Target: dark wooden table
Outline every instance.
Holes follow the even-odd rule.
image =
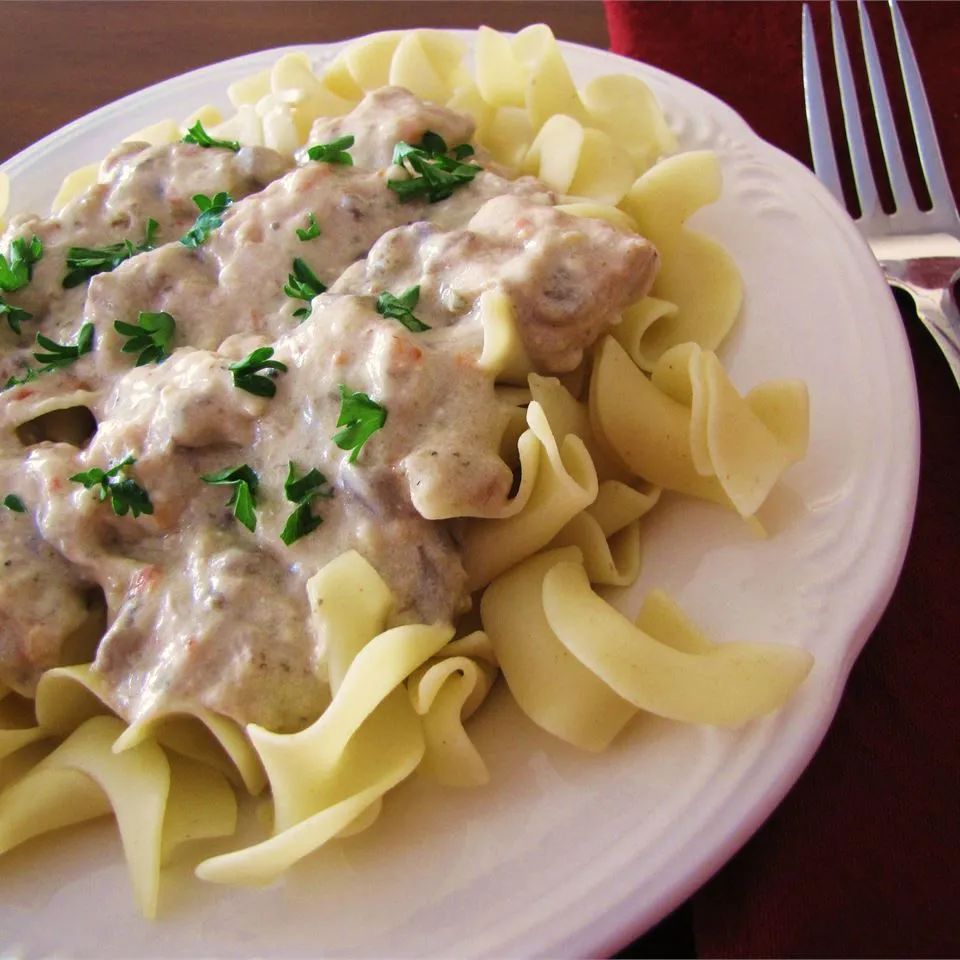
[[[196,67],[257,50],[293,44],[334,41],[380,30],[419,26],[472,28],[482,23],[504,30],[517,30],[536,20],[549,23],[558,37],[603,48],[609,44],[602,5],[598,2],[566,2],[534,4],[466,0],[451,2],[182,2],[75,2],[12,0],[0,3],[3,16],[0,31],[5,95],[0,130],[0,157],[4,159],[70,120],[116,98]]]
[[[940,844],[957,843],[956,815],[946,833],[943,798],[951,794],[954,812],[958,798],[957,723],[931,707],[926,714],[904,712],[903,703],[913,695],[952,705],[950,717],[956,717],[957,642],[960,637],[957,596],[960,531],[960,404],[946,365],[924,332],[908,325],[920,389],[924,450],[917,520],[904,573],[889,609],[853,673],[840,713],[818,756],[772,820],[703,891],[647,935],[624,949],[622,956],[693,956],[697,947],[726,956],[745,952],[853,955],[878,951],[901,955],[946,955],[938,940],[924,940],[923,929],[957,890],[956,847],[946,868],[925,873],[914,863],[942,859]],[[4,101],[0,129],[0,159],[4,159],[75,117],[137,89],[207,63],[274,46],[335,40],[378,30],[412,26],[474,27],[481,23],[512,31],[534,21],[546,21],[559,37],[598,47],[609,45],[603,7],[599,2],[264,2],[8,2],[0,2]],[[790,13],[791,42],[781,54],[745,29],[751,23],[737,3],[691,45],[701,14],[684,5],[654,5],[656,26],[642,57],[714,90],[743,112],[761,133],[805,160],[798,64],[799,9]],[[850,904],[890,914],[877,922],[905,926],[902,940],[880,940],[871,952],[853,931],[818,940],[743,936],[758,889],[780,871],[789,869],[807,853],[807,883],[836,881],[838,860],[859,857],[863,886],[842,889]],[[873,816],[887,819],[884,832],[915,849],[905,874],[892,877],[889,887],[920,888],[927,913],[911,914],[911,898],[877,887],[869,874],[897,869],[897,862],[858,837],[857,822],[871,812],[858,804],[865,792],[874,794]],[[938,692],[936,679],[923,681],[897,673],[898,650],[913,649],[927,642],[930,674],[953,691],[949,700]],[[776,111],[750,111],[764,100],[765,75],[755,67],[761,60],[768,71],[790,71],[791,94]],[[867,741],[872,735],[896,738],[903,760],[893,771],[879,767]],[[800,926],[824,911],[823,898],[807,888],[801,906],[785,897],[782,909]],[[752,45],[754,69],[710,70],[724,51]],[[797,830],[797,824],[811,806],[822,813],[823,836]],[[950,108],[937,116],[957,130],[956,85]],[[939,62],[956,76],[957,56]],[[953,176],[960,170],[954,151],[949,160]],[[954,744],[936,742],[938,730]],[[906,666],[920,672],[915,655]]]

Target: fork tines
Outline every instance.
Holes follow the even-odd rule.
[[[929,213],[919,210],[908,178],[870,19],[863,0],[858,0],[860,31],[874,112],[896,211],[888,218],[880,208],[877,190],[868,152],[847,44],[836,0],[831,0],[831,30],[846,138],[863,222],[881,218],[886,232],[956,230],[957,214],[917,62],[896,0],[889,0],[896,45],[917,148],[932,203]],[[805,3],[803,10],[803,57],[805,100],[815,172],[842,205],[844,197],[831,135],[810,9]]]

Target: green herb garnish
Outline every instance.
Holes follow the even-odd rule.
[[[423,332],[431,328],[414,316],[413,311],[419,300],[420,287],[418,285],[408,289],[398,297],[388,292],[381,293],[376,302],[376,309],[379,314],[385,317],[395,319],[412,332]]]
[[[170,355],[169,347],[174,335],[175,319],[167,312],[139,312],[137,325],[131,324],[121,321],[115,321],[114,328],[121,335],[129,338],[121,349],[126,353],[140,353],[134,365],[138,367],[151,363],[160,363]]]
[[[251,531],[255,531],[257,523],[255,511],[256,503],[256,494],[259,484],[259,478],[252,468],[245,464],[239,466],[225,469],[214,473],[200,476],[203,482],[214,485],[226,485],[234,487],[226,506],[233,506],[233,514],[241,523]]]
[[[21,335],[21,323],[32,318],[32,314],[27,311],[9,304],[0,295],[0,316],[6,316],[10,329],[17,335]]]
[[[405,180],[387,180],[387,186],[396,193],[402,202],[425,196],[429,203],[436,203],[451,196],[454,190],[472,181],[482,167],[461,162],[474,154],[474,149],[468,144],[461,144],[450,150],[441,136],[431,131],[427,131],[420,144],[412,145],[400,140],[395,146],[392,160],[394,164],[404,166],[417,175]]]
[[[127,458],[106,470],[95,468],[85,472],[76,474],[70,477],[71,481],[81,483],[87,490],[99,486],[98,496],[101,503],[109,496],[114,513],[121,517],[131,511],[135,518],[143,514],[153,514],[153,507],[147,491],[124,473],[127,467],[133,465],[136,461],[131,455]]]
[[[75,344],[60,344],[43,335],[38,333],[36,338],[37,344],[45,349],[46,353],[33,353],[34,358],[43,365],[37,373],[45,373],[68,366],[74,362],[81,356],[92,351],[94,327],[92,323],[84,323],[80,329]]]
[[[283,289],[288,297],[309,302],[315,297],[323,293],[328,288],[316,276],[307,264],[300,257],[293,260],[293,272],[288,275],[288,280]],[[294,316],[301,319],[306,318],[310,313],[309,305],[295,311]]]
[[[296,479],[296,468],[292,460],[288,462],[288,473],[284,483],[284,491],[287,500],[296,503],[317,496],[328,498],[332,496],[332,492],[325,492],[320,489],[327,484],[327,480],[321,472],[314,468],[300,478]]]
[[[2,502],[4,506],[12,511],[20,513],[26,513],[26,508],[22,500],[16,494],[9,494],[4,497]]]
[[[291,460],[288,465],[288,472],[284,487],[286,498],[297,505],[289,517],[281,533],[281,540],[288,546],[317,529],[323,523],[323,518],[312,514],[310,504],[315,497],[332,498],[332,491],[323,489],[327,482],[325,476],[316,469],[312,469],[301,478],[296,479],[296,468]]]
[[[193,200],[200,212],[194,225],[179,241],[185,246],[195,248],[202,245],[212,231],[222,225],[222,215],[233,202],[229,194],[225,192],[219,192],[212,198],[202,194],[193,195]]]
[[[310,147],[307,152],[309,160],[324,162],[332,164],[353,165],[353,159],[347,151],[354,145],[355,139],[353,135],[345,135],[329,143]]]
[[[351,391],[341,383],[339,387],[341,406],[340,413],[336,425],[344,428],[334,435],[333,440],[342,450],[351,450],[349,462],[355,462],[362,448],[372,434],[383,427],[387,418],[387,410],[364,393]]]
[[[305,502],[297,506],[287,519],[280,535],[281,540],[288,546],[317,529],[323,523],[323,518],[312,514],[309,502]]]
[[[280,361],[272,360],[274,349],[270,347],[262,347],[254,350],[242,360],[228,365],[227,369],[233,373],[233,381],[235,386],[258,396],[273,397],[276,392],[276,384],[272,376],[264,376],[259,373],[263,370],[275,370],[279,372],[286,372],[288,367]]]
[[[316,238],[321,235],[321,230],[315,218],[315,216],[312,212],[308,215],[307,228],[297,228],[296,233],[299,239],[305,242]]]
[[[32,278],[32,266],[43,257],[43,243],[35,234],[29,242],[24,237],[13,239],[9,249],[9,259],[0,253],[0,291],[13,292],[26,286]],[[10,329],[17,335],[21,334],[21,323],[32,318],[32,313],[7,303],[0,295],[0,316],[6,316]]]
[[[43,255],[43,243],[35,234],[29,242],[23,237],[12,240],[7,257],[0,253],[0,290],[7,292],[12,292],[20,289],[28,284],[32,277],[32,266],[41,260]]]
[[[97,274],[114,270],[121,264],[134,255],[154,249],[158,223],[150,217],[146,223],[144,239],[136,245],[128,239],[98,248],[70,247],[67,252],[66,263],[68,271],[62,282],[62,286],[68,289],[79,285]]]
[[[5,383],[2,389],[5,390],[34,381],[38,378],[38,371],[28,366],[25,370],[23,376],[17,377],[12,375]]]
[[[233,141],[217,139],[210,136],[204,128],[201,121],[198,120],[193,126],[189,128],[187,133],[183,138],[183,142],[187,143],[196,144],[205,148],[216,147],[228,149],[237,153],[240,149],[240,145],[238,141]]]
[[[34,352],[33,357],[44,366],[37,368],[27,367],[21,377],[10,376],[1,389],[5,390],[31,382],[37,379],[39,375],[63,368],[73,363],[81,356],[92,351],[94,328],[91,323],[85,323],[80,329],[75,344],[60,344],[43,335],[38,333],[36,339],[37,344],[48,352]]]

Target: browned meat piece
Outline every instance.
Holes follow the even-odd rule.
[[[438,133],[451,147],[470,141],[475,127],[470,118],[438,105],[422,101],[402,87],[387,87],[368,94],[350,114],[339,118],[318,120],[313,127],[308,141],[309,145],[327,143],[346,135],[354,135],[355,143],[350,152],[356,166],[366,169],[385,169],[391,165],[394,146],[399,140],[412,144],[420,142],[427,131]]]
[[[177,702],[202,705],[242,722],[255,722],[274,730],[289,731],[300,729],[318,716],[330,698],[317,662],[317,653],[309,642],[309,612],[305,592],[270,555],[229,543],[229,539],[210,532],[193,540],[183,568],[146,566],[136,574],[118,615],[101,642],[94,668],[106,676],[117,691],[117,706],[128,715],[147,716],[156,709],[175,709]]]
[[[352,511],[355,530],[355,546],[363,555],[375,557],[378,570],[390,587],[398,601],[397,618],[417,622],[451,622],[465,607],[466,575],[455,544],[445,526],[427,521],[411,506],[405,476],[387,469],[375,468],[363,471],[346,469],[341,474],[342,494],[346,501],[346,508]]]
[[[85,592],[87,586],[58,552],[42,538],[34,523],[35,499],[15,461],[6,459],[0,465],[0,481],[4,492],[16,490],[21,492],[27,511],[21,514],[0,506],[0,681],[25,696],[32,696],[41,672],[60,664],[62,647],[88,617],[88,606]]]
[[[537,196],[510,193],[485,202],[464,228],[444,231],[426,222],[388,232],[372,249],[367,259],[344,274],[333,289],[337,292],[368,294],[420,285],[418,312],[431,325],[447,326],[471,308],[482,291],[501,285],[510,296],[516,311],[520,333],[533,363],[543,373],[560,373],[575,369],[586,349],[617,320],[620,310],[644,296],[652,284],[659,259],[655,248],[643,238],[617,230],[603,221],[576,217],[553,208]]]

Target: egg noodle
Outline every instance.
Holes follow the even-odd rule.
[[[685,226],[689,216],[721,195],[720,164],[711,151],[681,153],[648,86],[634,76],[603,76],[577,90],[548,27],[531,26],[512,37],[480,27],[470,73],[460,38],[430,30],[379,34],[350,44],[320,76],[302,53],[285,54],[274,66],[230,86],[232,117],[205,106],[182,123],[162,122],[126,138],[158,144],[177,142],[199,118],[212,136],[272,148],[289,158],[302,149],[317,118],[347,116],[367,93],[392,84],[473,118],[477,145],[505,167],[537,177],[562,197],[557,209],[644,236],[658,249],[661,264],[650,294],[628,308],[573,374],[538,375],[519,335],[510,297],[497,288],[482,294],[483,350],[476,362],[514,409],[499,453],[518,479],[514,496],[460,522],[462,561],[479,616],[467,626],[396,622],[394,594],[375,568],[356,551],[346,551],[310,578],[307,587],[312,632],[325,639],[330,705],[302,730],[280,733],[199,707],[126,722],[112,712],[105,678],[89,665],[59,666],[43,673],[33,701],[0,686],[0,853],[40,834],[111,813],[117,822],[139,908],[154,917],[162,868],[187,841],[234,834],[238,794],[268,792],[273,826],[259,843],[203,860],[195,870],[200,879],[227,884],[264,884],[329,841],[363,829],[376,820],[387,792],[419,770],[450,786],[480,786],[489,775],[467,727],[501,672],[513,698],[534,724],[586,751],[602,751],[639,710],[696,724],[738,725],[776,709],[788,699],[812,667],[804,650],[773,644],[709,641],[662,591],[650,592],[634,621],[607,603],[595,588],[630,584],[639,576],[642,520],[666,489],[713,502],[759,529],[756,513],[787,467],[805,455],[808,427],[807,393],[800,381],[770,381],[741,394],[715,353],[736,320],[742,300],[741,279],[730,257],[715,241]],[[433,490],[413,495],[415,509],[428,520],[458,517],[457,491]],[[67,176],[52,206],[58,211],[98,182],[97,165]],[[0,181],[0,215],[10,190]]]

